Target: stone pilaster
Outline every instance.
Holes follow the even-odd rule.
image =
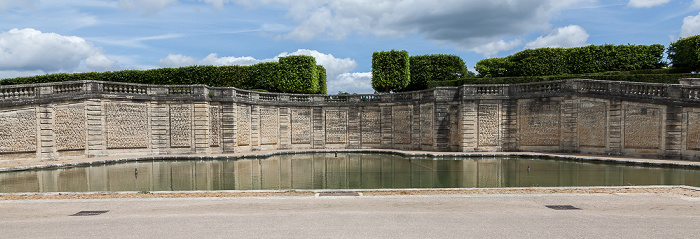
[[[40,132],[39,135],[40,141],[39,154],[39,158],[46,160],[54,160],[58,155],[55,145],[54,122],[54,110],[51,106],[43,105],[38,107],[39,115],[38,119]]]
[[[102,101],[98,99],[90,100],[86,101],[87,109],[87,120],[88,128],[87,141],[88,145],[87,150],[87,157],[95,157],[106,156],[107,154],[106,150],[107,146],[105,134],[105,121],[103,112]]]
[[[209,122],[209,107],[208,103],[204,102],[198,102],[194,104],[194,135],[195,149],[195,153],[200,154],[211,154],[209,132],[210,123]]]
[[[169,110],[167,102],[153,102],[151,105],[150,115],[151,133],[152,133],[151,140],[151,147],[152,151],[155,155],[166,154],[169,147],[169,139],[170,135],[169,128],[170,128],[169,121]]]
[[[237,124],[236,122],[237,106],[235,103],[223,103],[222,106],[222,129],[223,145],[222,145],[224,153],[232,153],[236,152],[237,142],[236,132]]]
[[[312,124],[313,134],[312,132],[313,137],[312,141],[314,149],[321,149],[325,148],[325,113],[323,107],[313,107],[312,114]]]
[[[611,100],[609,105],[608,118],[609,119],[608,126],[608,138],[607,153],[610,154],[618,155],[622,153],[622,130],[623,112],[622,105],[621,101],[617,100]]]

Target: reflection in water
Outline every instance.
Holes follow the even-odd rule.
[[[589,186],[664,185],[683,185],[700,186],[700,170],[688,169],[647,167],[519,158],[468,158],[457,160],[436,160],[429,158],[406,158],[394,155],[378,154],[328,154],[275,155],[265,159],[164,161],[141,162],[50,170],[0,173],[0,193],[19,192],[71,192],[94,191],[174,191],[209,190],[266,190],[289,189],[365,189],[388,188],[467,188]]]

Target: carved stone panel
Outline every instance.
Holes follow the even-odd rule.
[[[35,152],[37,149],[37,123],[35,110],[31,109],[32,110],[23,110],[11,112],[0,113],[0,153],[12,153]]]
[[[661,145],[661,127],[662,113],[661,109],[630,104],[625,108],[624,123],[624,147],[634,149],[659,149]]]
[[[87,122],[85,108],[84,104],[74,104],[74,105],[55,107],[55,124],[54,128],[56,148],[60,151],[65,150],[82,150],[86,148],[87,126]]]
[[[396,106],[392,108],[393,112],[392,117],[393,115],[394,141],[395,144],[411,144],[411,127],[412,123],[411,118],[411,114],[412,112],[410,106]]]
[[[421,140],[421,144],[426,145],[433,145],[434,141],[433,132],[434,108],[433,104],[425,104],[420,106],[420,124]]]
[[[291,109],[292,140],[292,144],[311,144],[311,137],[312,133],[311,128],[311,109]]]
[[[274,108],[260,108],[260,122],[261,144],[264,145],[274,145],[278,143],[279,121],[279,116],[278,109]]]
[[[518,121],[520,133],[520,146],[559,146],[560,140],[560,105],[556,102],[542,102],[534,100],[523,100],[519,102],[518,117]]]
[[[104,110],[106,126],[107,148],[147,148],[149,140],[148,125],[148,119],[147,104],[113,103],[104,103]]]
[[[250,125],[251,121],[251,110],[250,106],[244,105],[242,106],[238,106],[236,121],[237,125],[237,141],[239,146],[243,146],[250,145],[251,129]]]
[[[687,135],[687,150],[700,150],[700,113],[694,112],[688,112],[688,118],[687,122],[688,126]]]
[[[222,125],[222,107],[219,105],[211,105],[209,108],[209,117],[210,127],[209,132],[210,146],[216,147],[221,145],[221,141],[222,135],[221,131]]]
[[[343,110],[328,110],[325,112],[326,118],[326,144],[343,144],[347,142],[347,133],[348,115],[347,111]]]
[[[367,144],[377,144],[381,143],[381,112],[380,108],[365,108],[362,113],[361,125],[362,135],[362,143]]]
[[[579,108],[578,119],[578,133],[580,146],[595,147],[606,147],[607,118],[607,107],[605,102],[587,101],[581,101]]]
[[[179,104],[177,105],[171,105],[169,113],[170,123],[170,143],[171,147],[191,147],[192,143],[193,128],[192,127],[192,104]]]
[[[478,146],[498,146],[500,141],[500,114],[499,105],[495,104],[484,104],[478,106]]]

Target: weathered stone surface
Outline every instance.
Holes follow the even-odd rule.
[[[146,104],[125,103],[117,102],[104,103],[105,122],[106,126],[107,148],[147,148],[149,139],[148,124],[148,109]]]
[[[192,104],[175,104],[170,106],[169,114],[170,126],[170,147],[192,147],[192,133],[193,129],[192,122]]]
[[[580,102],[578,118],[578,129],[579,143],[581,146],[592,147],[606,147],[607,117],[607,106],[605,102],[585,100]]]
[[[328,110],[325,112],[326,118],[326,144],[343,144],[347,142],[348,112],[343,110]]]
[[[22,109],[16,111],[0,113],[0,153],[36,152],[37,148],[37,117],[34,109]]]
[[[659,149],[661,145],[661,126],[662,110],[652,105],[634,104],[627,104],[625,108],[624,125],[624,144],[625,148],[640,149]]]
[[[56,139],[56,146],[57,150],[78,150],[86,148],[87,128],[87,118],[84,104],[75,104],[55,108],[55,126],[54,131]]]
[[[77,91],[54,95],[53,86],[67,83],[53,83],[37,86],[21,86],[39,95],[8,96],[1,93],[14,94],[13,88],[0,85],[0,154],[33,154],[44,159],[77,155],[98,156],[132,154],[151,154],[224,153],[284,149],[329,149],[390,148],[407,150],[474,151],[518,150],[576,152],[662,156],[700,159],[700,88],[583,80],[566,80],[553,82],[509,85],[446,87],[401,94],[325,96],[249,92],[231,88],[184,87],[185,91],[167,88],[119,83],[91,82],[73,82]]]

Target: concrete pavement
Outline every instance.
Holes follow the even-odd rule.
[[[451,195],[409,196],[313,197],[206,198],[51,200],[18,200],[0,201],[0,238],[6,238],[331,238],[571,238],[700,238],[700,198],[665,193],[659,194],[626,194],[617,194]],[[104,214],[92,216],[69,216],[80,211],[95,211],[110,210]],[[571,205],[581,210],[552,210],[545,205]]]

